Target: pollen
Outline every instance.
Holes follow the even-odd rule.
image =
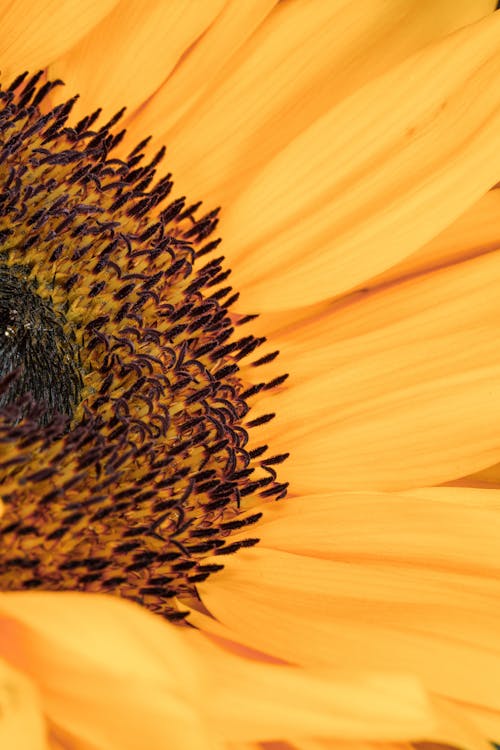
[[[171,620],[180,622],[187,615],[186,603],[197,597],[196,585],[224,566],[224,556],[258,543],[259,504],[286,496],[286,484],[277,480],[277,468],[288,455],[274,455],[258,438],[259,428],[274,416],[252,412],[250,401],[262,391],[286,386],[286,376],[250,383],[248,372],[256,372],[276,355],[256,352],[265,340],[243,332],[254,316],[238,317],[231,309],[238,296],[227,283],[229,273],[214,235],[219,210],[201,213],[201,204],[169,199],[173,186],[171,175],[156,176],[164,149],[148,161],[144,154],[147,138],[125,158],[115,158],[112,151],[125,135],[115,129],[124,111],[99,126],[99,110],[71,125],[70,115],[75,99],[50,109],[45,100],[59,81],[44,82],[41,74],[19,76],[8,89],[0,89],[0,361],[0,482],[5,511],[0,523],[0,590],[77,590],[114,594],[136,601]]]

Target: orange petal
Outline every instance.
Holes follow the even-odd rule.
[[[177,629],[135,605],[109,597],[74,594],[3,594],[0,599],[2,638],[0,646],[7,659],[32,677],[40,689],[46,714],[54,726],[55,737],[74,739],[77,747],[107,750],[139,750],[158,747],[200,749],[219,747],[216,738],[239,741],[315,734],[328,737],[340,732],[355,736],[418,736],[431,730],[434,719],[422,690],[413,678],[388,674],[352,674],[340,675],[261,663],[235,655],[201,635]],[[398,710],[393,708],[397,696]]]
[[[252,330],[260,335],[268,335],[270,339],[296,335],[300,328],[306,329],[309,325],[317,326],[318,321],[328,316],[337,315],[337,311],[353,304],[368,293],[373,294],[385,287],[391,286],[470,259],[500,249],[500,189],[493,189],[480,198],[476,203],[443,231],[417,251],[381,274],[368,280],[360,287],[346,296],[321,302],[311,306],[297,307],[287,310],[265,312],[252,322]],[[331,331],[336,336],[337,330]]]
[[[189,641],[200,654],[202,659],[218,677],[218,690],[206,697],[208,709],[231,740],[272,738],[293,740],[305,736],[385,739],[423,736],[432,731],[435,721],[426,698],[417,682],[409,676],[386,673],[358,673],[346,672],[338,674],[325,670],[303,670],[292,667],[271,665],[247,659],[242,667],[242,660],[227,653],[222,660],[220,648],[199,633],[188,632]]]
[[[500,712],[496,711],[486,710],[475,705],[468,704],[464,703],[459,707],[463,715],[480,728],[484,736],[492,738],[497,741],[500,734]]]
[[[465,28],[428,47],[346,99],[305,130],[261,170],[229,204],[222,216],[221,232],[232,251],[235,284],[246,293],[241,297],[242,310],[267,310],[308,304],[345,292],[412,253],[451,223],[497,181],[500,165],[497,136],[500,125],[500,104],[496,82],[500,73],[500,14],[492,14],[481,22]]]
[[[211,83],[204,96],[172,130],[169,114],[162,130],[161,119],[150,119],[147,109],[161,107],[155,100],[145,108],[145,122],[153,125],[153,132],[170,146],[170,167],[178,179],[180,190],[224,204],[231,202],[244,187],[247,181],[299,134],[346,96],[427,44],[465,24],[476,20],[494,9],[492,0],[479,3],[440,1],[432,4],[393,0],[388,3],[369,2],[361,5],[340,0],[317,4],[312,14],[308,0],[279,5]],[[168,85],[157,96],[169,103]]]
[[[428,503],[420,511],[421,498],[351,494],[349,512],[347,496],[332,498],[328,513],[326,498],[305,498],[301,515],[301,540],[294,532],[300,501],[290,513],[284,508],[279,532],[277,520],[261,526],[262,545],[225,559],[225,568],[199,587],[204,605],[232,634],[233,638],[272,655],[301,665],[403,670],[418,676],[429,690],[454,701],[467,702],[488,710],[500,711],[500,636],[498,626],[500,614],[500,560],[497,537],[500,509],[466,507],[462,502]],[[273,547],[287,544],[287,534],[297,552],[283,552]],[[314,557],[307,552],[317,544]]]
[[[331,741],[327,740],[316,739],[312,740],[302,740],[298,743],[294,742],[293,747],[289,745],[285,747],[281,746],[268,748],[270,750],[415,750],[415,745],[410,742],[391,742],[378,743],[376,742],[344,742],[337,740]],[[439,750],[436,745],[432,750]]]
[[[456,486],[450,483],[450,485],[435,487],[418,488],[399,493],[402,496],[414,498],[423,498],[446,503],[452,503],[457,506],[460,504],[477,510],[479,508],[496,512],[500,509],[500,492],[493,488],[488,487],[460,486]]]
[[[477,717],[469,715],[464,709],[463,705],[433,695],[432,703],[439,720],[439,726],[436,732],[436,739],[445,746],[439,747],[432,743],[429,748],[425,742],[418,750],[449,750],[450,745],[457,747],[472,748],[479,750],[491,750],[491,743],[488,738],[498,737],[498,725],[494,734],[490,734],[491,727],[487,728],[482,723],[477,721]]]
[[[169,142],[168,131],[188,110],[203,108],[203,100],[207,91],[213,87],[219,73],[230,60],[234,66],[234,56],[260,25],[276,5],[279,0],[253,0],[253,2],[233,3],[226,4],[214,21],[209,25],[202,36],[184,54],[163,84],[143,106],[138,110],[127,124],[129,142],[142,140],[145,134],[152,133],[155,137],[153,143],[158,146]],[[197,144],[193,141],[188,147],[194,150]],[[196,187],[196,196],[201,197],[198,192]],[[224,120],[228,119],[226,111]]]
[[[477,256],[500,248],[500,189],[493,189],[486,194],[447,228],[415,253],[369,281],[365,286],[371,290],[377,287],[398,283],[402,280],[424,274],[434,270],[458,263]]]
[[[477,472],[473,473],[455,480],[451,480],[450,484],[456,486],[494,488],[500,488],[500,465],[499,463]]]
[[[275,503],[266,503],[253,509],[264,513],[256,529],[262,547],[311,557],[358,562],[375,560],[416,565],[452,566],[454,570],[470,571],[473,559],[476,572],[500,568],[497,526],[500,509],[500,492],[487,493],[478,490],[464,502],[465,491],[455,488],[426,488],[401,495],[382,493],[342,493],[302,496]],[[235,535],[234,539],[245,538],[243,534]]]
[[[215,617],[233,631],[233,637],[277,656],[311,667],[325,664],[345,669],[395,669],[418,675],[427,687],[449,698],[474,703],[498,710],[500,652],[497,627],[499,612],[493,605],[500,592],[491,586],[487,597],[481,579],[409,570],[395,571],[392,566],[373,563],[358,564],[333,562],[257,548],[254,552],[236,556],[224,572],[211,583],[203,586],[202,599]],[[477,593],[470,589],[477,585]]]
[[[5,659],[29,675],[39,688],[47,716],[64,735],[78,740],[86,750],[91,747],[106,750],[137,750],[160,747],[205,750],[210,742],[200,714],[200,680],[197,665],[179,630],[137,606],[116,598],[72,593],[35,593],[2,594],[0,598],[0,619],[2,634],[0,650]]]
[[[117,4],[117,0],[87,0],[83,2],[72,0],[2,0],[0,4],[0,16],[2,20],[2,32],[0,40],[0,55],[3,80],[8,81],[25,70],[35,71],[46,66],[83,38],[91,29],[110,13]]]
[[[39,697],[33,684],[19,672],[13,669],[4,661],[0,659],[0,747],[5,750],[47,750],[45,726],[42,716]]]
[[[500,316],[500,254],[494,253],[355,299],[321,320],[276,337],[273,341],[283,352],[278,364],[293,375],[280,393],[259,399],[255,415],[277,411],[278,418],[260,428],[260,436],[272,443],[275,452],[292,452],[285,470],[295,492],[372,488],[387,489],[409,488],[448,481],[493,464],[500,454],[500,387],[500,353],[498,320]]]
[[[112,115],[125,105],[132,111],[150,97],[173,71],[187,49],[196,43],[217,16],[224,4],[224,0],[206,0],[202,3],[194,3],[189,0],[148,0],[140,3],[121,0],[110,14],[103,18],[81,42],[73,47],[60,59],[51,58],[50,77],[61,77],[70,89],[70,94],[79,93],[80,97],[75,109],[76,116],[103,105],[105,115]],[[56,93],[60,99],[68,96],[67,89]]]

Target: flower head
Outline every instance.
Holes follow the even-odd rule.
[[[229,311],[235,299],[221,255],[214,256],[219,240],[207,240],[217,223],[217,210],[195,219],[199,205],[187,205],[184,198],[166,202],[173,185],[170,174],[154,180],[164,150],[145,163],[142,143],[125,160],[114,158],[113,148],[124,134],[112,131],[122,112],[99,128],[96,113],[68,126],[73,99],[42,114],[38,108],[56,83],[39,84],[41,73],[29,78],[21,75],[1,96],[1,178],[0,234],[2,238],[3,370],[11,378],[4,386],[4,400],[11,403],[1,423],[3,451],[1,467],[5,513],[2,531],[3,556],[0,573],[2,589],[86,590],[123,595],[175,620],[188,614],[171,602],[174,596],[196,597],[196,585],[223,565],[202,563],[207,554],[222,557],[258,541],[254,536],[232,542],[230,533],[251,526],[261,515],[250,510],[259,499],[283,497],[287,486],[278,483],[274,467],[287,457],[270,455],[266,446],[248,446],[248,430],[272,419],[271,413],[251,419],[247,397],[280,385],[286,377],[250,384],[241,378],[238,362],[251,357],[253,369],[268,358],[255,353],[264,339],[236,333]],[[22,419],[22,395],[29,394],[43,413]]]
[[[38,16],[38,45],[17,15],[23,3],[8,4],[3,17],[5,83],[27,67],[44,73],[19,77],[0,94],[0,310],[2,366],[0,389],[0,472],[3,499],[0,616],[1,740],[8,746],[121,749],[261,746],[321,747],[355,742],[438,741],[476,748],[499,736],[498,499],[473,487],[482,480],[473,473],[498,461],[500,404],[497,335],[498,273],[496,220],[497,196],[484,193],[498,181],[500,112],[498,93],[500,26],[491,3],[342,3],[269,3],[104,2]],[[161,143],[169,144],[168,165],[176,179],[163,171]],[[181,192],[202,197],[207,209],[183,199]],[[230,281],[222,251],[235,271]]]

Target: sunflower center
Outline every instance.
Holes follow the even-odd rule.
[[[71,417],[81,394],[82,380],[77,363],[78,357],[75,343],[64,329],[64,320],[54,310],[49,299],[44,300],[37,295],[36,290],[27,275],[28,269],[11,267],[0,264],[0,378],[16,374],[0,395],[0,409],[17,402],[24,396],[29,395],[41,408],[40,423],[45,424],[58,413]]]
[[[111,130],[122,113],[97,129],[98,111],[69,127],[72,100],[41,115],[39,104],[56,84],[39,85],[39,75],[27,80],[22,76],[0,95],[0,253],[5,302],[0,302],[0,334],[5,354],[4,372],[18,371],[0,408],[0,479],[5,512],[0,522],[0,589],[85,590],[115,594],[133,599],[174,621],[183,618],[200,582],[223,566],[224,556],[256,543],[259,536],[245,532],[261,517],[258,504],[285,496],[286,484],[277,482],[276,467],[287,455],[271,455],[264,440],[252,438],[274,414],[251,414],[252,400],[262,391],[283,387],[286,375],[270,381],[254,377],[278,352],[255,353],[266,341],[241,332],[254,316],[242,317],[230,312],[237,295],[228,284],[223,256],[212,257],[220,242],[209,238],[217,224],[217,210],[199,216],[200,203],[189,205],[183,197],[164,204],[173,186],[170,174],[156,180],[156,169],[164,150],[146,163],[142,143],[123,159],[109,156],[124,135]],[[31,408],[19,408],[19,397],[28,392],[49,407],[43,424]],[[60,412],[71,417],[69,428],[61,430]],[[8,399],[19,409],[14,421]]]

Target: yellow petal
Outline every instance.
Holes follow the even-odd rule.
[[[460,705],[460,709],[464,716],[476,725],[480,730],[484,736],[492,738],[497,742],[500,735],[500,712],[490,710],[486,710],[475,705],[465,704]]]
[[[423,498],[446,503],[460,504],[477,510],[478,508],[495,511],[500,510],[500,492],[493,488],[488,487],[460,486],[456,486],[450,483],[450,485],[435,487],[418,488],[399,493],[403,496],[415,498]]]
[[[309,739],[298,742],[294,742],[293,750],[415,750],[413,743],[407,742],[406,743],[388,742],[381,743],[365,741],[351,742],[345,742],[337,740],[332,741],[317,739]],[[282,748],[276,748],[276,750],[292,750],[289,746]],[[274,747],[269,750],[275,750]]]
[[[434,746],[434,742],[428,748],[424,742],[421,747],[417,746],[416,750],[447,750],[450,745],[457,747],[470,748],[476,750],[491,750],[491,743],[488,738],[495,738],[499,736],[497,727],[495,732],[491,733],[491,726],[487,727],[481,722],[477,721],[477,716],[471,716],[464,708],[464,704],[456,703],[433,695],[432,704],[438,717],[439,725],[436,731],[436,738],[439,743],[443,743],[445,747]]]
[[[222,217],[221,232],[234,253],[234,277],[237,287],[245,289],[241,299],[242,308],[264,310],[309,304],[346,291],[412,253],[451,223],[497,181],[500,165],[497,136],[500,125],[500,99],[496,82],[500,73],[500,14],[493,14],[478,23],[461,30],[419,52],[388,73],[371,82],[316,121],[271,160],[227,207]]]
[[[5,83],[25,70],[35,71],[39,68],[46,66],[76,43],[117,5],[117,0],[87,0],[83,3],[78,0],[3,0],[0,4],[0,14],[2,21],[2,32],[0,40],[0,55],[2,76]]]
[[[500,570],[497,525],[500,511],[500,492],[494,492],[494,499],[480,490],[468,503],[463,503],[463,493],[455,488],[428,488],[401,495],[382,493],[339,493],[288,498],[282,503],[267,503],[254,509],[263,513],[256,530],[260,540],[260,546],[306,556],[337,560],[367,561],[374,560],[417,565],[452,566],[454,570],[470,571],[473,560],[476,572]],[[436,501],[440,491],[446,494],[448,502],[453,504],[451,510],[447,503]]]
[[[79,739],[83,746],[108,750],[140,750],[159,747],[200,750],[210,747],[208,734],[200,716],[201,694],[197,663],[178,630],[139,607],[116,598],[72,593],[1,594],[0,601],[0,652],[4,658],[31,677],[39,688],[47,717],[67,736]]]
[[[432,730],[432,744],[427,741],[420,743],[411,742],[411,748],[422,750],[438,750],[439,743],[478,750],[488,750],[490,744],[485,737],[500,737],[500,713],[475,706],[439,698],[433,694],[431,702],[436,722]],[[308,750],[326,750],[326,748],[352,750],[383,750],[376,741],[362,740],[344,742],[339,739],[303,739],[299,741],[294,736],[293,747]],[[212,634],[239,654],[245,647],[230,641],[233,636],[229,628],[212,618],[199,612],[192,611],[189,620],[203,632]],[[261,661],[275,659],[260,652],[247,648],[248,653]],[[291,745],[276,743],[277,750],[290,750]],[[393,745],[393,750],[409,750],[399,743]],[[387,750],[388,744],[384,742],[383,749]],[[276,747],[272,744],[272,750]]]
[[[149,0],[140,3],[121,0],[112,12],[63,57],[55,61],[49,68],[50,77],[61,77],[71,89],[71,95],[79,93],[80,97],[75,109],[75,114],[84,113],[103,105],[105,115],[112,115],[125,105],[133,111],[158,89],[179,62],[186,49],[195,44],[214,20],[224,5],[224,0],[205,0],[201,3],[194,3],[189,0]],[[59,98],[68,96],[67,89],[56,92]],[[141,139],[148,134],[143,132]]]
[[[2,660],[0,660],[0,747],[5,750],[47,750],[45,727],[41,711],[39,697],[33,684],[25,677]]]
[[[354,742],[341,742],[337,740],[332,741],[324,740],[303,740],[292,745],[284,745],[278,744],[270,746],[265,750],[452,750],[453,743],[442,744],[437,741],[429,742],[430,741],[400,743]],[[466,744],[464,745],[460,742],[455,743],[457,747],[477,748],[482,748],[482,750],[491,750],[491,745],[484,740],[481,745]]]
[[[461,747],[473,750],[491,750],[491,744],[485,737],[498,737],[498,731],[493,733],[486,729],[483,733],[475,726],[477,713],[475,713],[474,720],[470,720],[465,709],[461,706],[457,707],[445,700],[433,698],[432,705],[436,710],[438,721],[438,726],[433,733],[433,741],[429,741],[389,743],[365,742],[344,742],[337,740],[303,740],[293,743],[293,748],[299,750],[450,750],[450,747]],[[289,746],[275,749],[278,750],[290,750]],[[268,750],[275,750],[274,746]]]
[[[468,704],[456,704],[445,699],[439,699],[434,695],[432,701],[436,723],[431,732],[434,742],[443,742],[476,750],[488,750],[489,744],[484,737],[500,737],[500,712],[487,711]],[[280,662],[276,658],[242,645],[231,640],[234,636],[228,627],[209,616],[193,610],[188,619],[203,632],[210,634],[235,653],[245,655],[245,650],[249,658],[276,663]],[[377,743],[350,740],[344,743],[338,738],[328,740],[311,738],[298,740],[294,736],[293,747],[307,750],[315,748],[332,748],[338,750],[345,745],[345,750],[355,750],[359,747],[365,750],[377,750]],[[319,501],[320,497],[316,496],[315,501]],[[383,750],[387,750],[385,742]],[[283,750],[290,749],[288,745]]]
[[[284,666],[270,665],[247,659],[242,668],[242,660],[228,654],[220,659],[220,649],[199,633],[188,633],[190,643],[201,653],[204,663],[210,664],[213,671],[218,676],[219,690],[206,696],[207,708],[231,739],[293,739],[308,736],[350,738],[377,738],[384,739],[424,736],[434,728],[434,719],[427,700],[417,681],[408,676],[383,673],[334,673],[323,670],[305,670]]]
[[[281,338],[300,335],[300,330],[306,331],[311,324],[315,328],[319,321],[328,316],[337,315],[338,310],[348,307],[368,293],[372,294],[381,288],[397,284],[415,277],[459,263],[500,248],[500,189],[493,189],[486,194],[446,229],[405,259],[372,278],[352,292],[342,297],[317,303],[313,305],[297,307],[286,310],[265,311],[252,324],[252,331],[258,335],[267,335],[271,340]],[[337,336],[337,325],[331,333]]]
[[[187,50],[160,88],[134,115],[127,123],[129,141],[141,141],[146,133],[155,135],[152,147],[169,143],[168,131],[185,113],[195,107],[203,107],[202,100],[208,90],[214,87],[214,83],[219,73],[230,60],[233,68],[235,54],[252,35],[276,5],[279,0],[254,0],[250,2],[227,3],[217,17],[191,47]],[[196,142],[188,143],[189,149],[196,149]],[[197,197],[209,197],[199,195],[197,186],[193,186]],[[223,120],[228,120],[226,112]]]
[[[495,189],[490,191],[442,232],[412,255],[369,281],[365,286],[371,290],[377,287],[397,283],[404,279],[427,273],[445,266],[459,263],[482,254],[496,250],[500,247],[500,189]]]
[[[299,134],[343,98],[425,45],[467,23],[471,23],[492,10],[495,4],[491,1],[471,4],[465,0],[458,3],[440,0],[431,4],[394,0],[384,3],[371,0],[362,4],[338,0],[316,4],[312,13],[309,0],[299,0],[292,3],[280,3],[212,83],[204,96],[173,129],[167,107],[170,97],[168,84],[146,108],[144,122],[170,146],[170,166],[179,181],[180,189],[224,204],[234,199],[249,178]],[[148,109],[168,114],[162,130],[162,117],[149,116]],[[163,97],[166,101],[163,109],[159,102]]]
[[[418,736],[431,730],[434,720],[422,689],[414,679],[392,674],[348,674],[335,677],[320,670],[305,670],[256,662],[253,658],[237,656],[199,634],[177,629],[138,607],[110,597],[72,594],[4,594],[0,599],[2,639],[0,647],[6,658],[36,681],[56,737],[78,739],[77,747],[111,750],[140,750],[159,747],[215,750],[217,737],[238,740],[268,739],[306,735],[314,731],[318,736],[351,735],[355,736]],[[397,696],[398,710],[393,709]]]
[[[224,560],[226,568],[199,587],[204,605],[239,641],[290,662],[311,666],[330,665],[339,668],[363,668],[403,670],[418,676],[429,690],[454,701],[467,702],[489,710],[500,711],[500,559],[497,536],[500,509],[468,507],[462,502],[426,502],[423,513],[418,506],[423,498],[352,495],[350,513],[347,506],[348,496],[331,500],[329,513],[326,499],[306,498],[300,514],[298,499],[289,513],[284,506],[283,519],[261,524],[261,545]],[[287,546],[286,536],[292,537],[299,516],[302,523],[302,539],[291,543],[297,551],[284,553],[274,547]],[[313,557],[307,551],[318,543],[318,549]]]
[[[497,463],[493,465],[474,473],[459,478],[455,480],[451,480],[448,484],[456,487],[461,486],[473,488],[475,487],[482,488],[500,488],[500,464]]]
[[[282,353],[278,365],[293,374],[280,393],[259,399],[256,414],[278,411],[278,418],[259,429],[277,452],[291,451],[286,471],[295,492],[372,488],[387,489],[409,488],[448,481],[493,464],[500,454],[500,347],[498,322],[500,315],[500,255],[495,253],[359,298],[334,313],[275,340]]]
[[[463,478],[460,480],[456,480],[455,484],[471,487],[477,486],[478,487],[491,487],[500,488],[500,468],[498,464],[476,473]]]

